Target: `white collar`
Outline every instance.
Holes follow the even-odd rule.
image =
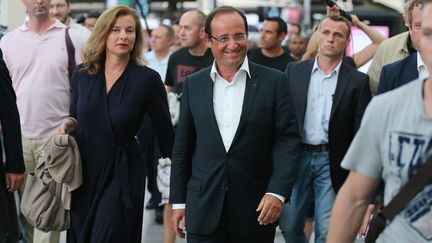
[[[53,28],[66,28],[66,26],[58,20],[56,19],[54,19],[54,23],[47,29],[47,31]],[[26,31],[30,31],[30,30],[27,26],[27,24],[28,20],[26,20],[24,24],[19,27],[20,30],[24,32]]]
[[[315,58],[314,65],[313,63],[312,73],[316,72],[315,71],[315,70],[319,70],[320,72],[324,74],[326,72],[324,72],[319,68],[318,63],[318,59],[319,55],[318,54]],[[334,72],[337,75],[339,72],[343,59],[343,57],[335,68],[336,69],[332,70],[328,75],[325,76],[331,76]]]
[[[417,70],[419,75],[419,79],[424,79],[428,77],[429,75],[429,73],[425,64],[419,52],[416,53],[417,57]]]
[[[248,57],[246,56],[242,64],[239,69],[235,75],[236,77],[238,73],[243,70],[244,71],[246,72],[249,78],[251,77],[249,67]],[[221,77],[221,76],[218,72],[216,66],[216,60],[214,60],[210,73],[210,76],[213,82],[215,82],[217,76]]]

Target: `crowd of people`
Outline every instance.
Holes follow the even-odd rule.
[[[109,8],[102,12],[90,12],[80,24],[71,18],[71,0],[22,0],[29,18],[18,28],[7,33],[0,41],[0,122],[5,153],[0,156],[6,163],[0,163],[0,214],[6,218],[0,222],[0,238],[7,242],[60,243],[60,232],[38,229],[21,214],[17,217],[13,191],[22,199],[30,177],[41,163],[50,159],[46,144],[52,136],[61,135],[76,140],[83,171],[75,175],[83,184],[66,192],[72,194],[68,214],[67,242],[141,242],[144,209],[155,209],[155,221],[163,225],[164,243],[174,243],[177,238],[186,238],[188,243],[267,243],[274,242],[276,226],[280,226],[285,242],[307,242],[314,231],[314,242],[352,242],[367,235],[370,219],[389,204],[407,182],[414,178],[432,152],[432,81],[429,77],[432,67],[432,0],[405,0],[404,19],[408,31],[387,39],[354,15],[348,20],[337,5],[327,8],[327,12],[310,37],[305,37],[299,23],[288,23],[279,17],[267,17],[261,25],[258,42],[249,39],[247,18],[242,10],[228,6],[217,7],[207,15],[196,9],[188,10],[170,25],[161,24],[152,30],[144,29],[135,9],[120,5]],[[394,219],[390,219],[376,242],[432,242],[432,183],[419,190]],[[362,30],[372,42],[351,57],[344,54],[350,44],[352,25]],[[367,75],[357,69],[372,60]],[[151,199],[144,200],[145,190],[150,191]],[[54,195],[64,198],[65,191]]]

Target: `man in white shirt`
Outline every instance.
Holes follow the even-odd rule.
[[[232,7],[219,7],[210,13],[205,24],[207,43],[211,50],[215,59],[213,65],[187,77],[184,83],[179,125],[177,129],[172,164],[170,191],[170,201],[173,205],[172,225],[177,235],[183,239],[186,228],[188,242],[232,242],[269,243],[274,241],[275,230],[282,206],[290,196],[296,172],[300,149],[299,133],[291,100],[291,93],[285,75],[279,71],[249,62],[246,56],[248,27],[244,12]],[[181,220],[183,230],[178,227]]]
[[[51,0],[50,9],[50,16],[57,19],[68,27],[75,30],[78,34],[79,38],[82,43],[86,42],[89,37],[91,33],[86,27],[75,22],[69,15],[70,15],[71,7],[71,1],[69,0]]]
[[[168,64],[168,60],[171,53],[170,49],[173,44],[174,40],[174,31],[171,26],[162,24],[154,29],[151,33],[151,41],[150,43],[151,47],[151,51],[146,53],[145,56],[148,66],[158,72],[161,77],[162,81],[165,82],[166,72]]]

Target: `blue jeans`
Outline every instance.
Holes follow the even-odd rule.
[[[298,176],[295,181],[290,201],[290,203],[284,205],[279,221],[281,229],[283,233],[286,242],[301,243],[308,242],[304,233],[304,227],[311,198],[315,199],[314,218],[315,222],[314,229],[316,243],[324,243],[326,239],[329,219],[331,214],[331,210],[335,199],[335,194],[331,184],[328,152],[303,152],[300,162]]]

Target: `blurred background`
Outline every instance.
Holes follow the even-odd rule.
[[[259,39],[259,31],[262,21],[267,17],[279,16],[287,22],[292,24],[299,23],[302,28],[302,34],[307,40],[314,28],[325,15],[326,1],[322,0],[91,0],[71,0],[71,16],[77,23],[82,23],[88,14],[95,11],[102,11],[108,7],[118,4],[128,5],[138,10],[141,15],[143,27],[150,30],[156,27],[161,23],[168,24],[175,23],[184,11],[195,8],[202,10],[204,13],[208,13],[217,6],[229,5],[243,9],[246,13],[250,27],[249,39]],[[333,0],[348,13],[357,15],[362,21],[380,32],[387,38],[407,30],[402,21],[403,5],[404,0]],[[7,32],[20,26],[25,18],[26,14],[21,2],[17,0],[0,0],[0,38]],[[348,56],[367,45],[371,42],[364,32],[353,28],[351,43],[346,52]],[[370,65],[366,64],[359,70],[365,72]]]
[[[303,34],[307,35],[318,21],[324,16],[326,4],[324,0],[214,0],[94,0],[90,1],[86,0],[72,0],[72,9],[71,14],[74,19],[78,21],[83,18],[91,11],[96,10],[100,11],[112,5],[121,4],[127,5],[138,9],[138,2],[142,7],[143,11],[150,29],[154,28],[161,22],[169,24],[180,16],[183,11],[190,9],[197,8],[206,13],[218,6],[229,5],[243,9],[248,15],[248,19],[250,24],[257,27],[257,31],[260,23],[266,16],[280,16],[286,21],[290,23],[300,23],[303,28]],[[362,20],[366,21],[373,26],[381,26],[387,29],[388,35],[391,36],[404,30],[401,17],[403,10],[403,0],[340,0],[335,2],[347,12],[356,14]],[[13,29],[21,25],[25,16],[25,11],[20,1],[14,0],[0,0],[0,18],[1,32]]]

